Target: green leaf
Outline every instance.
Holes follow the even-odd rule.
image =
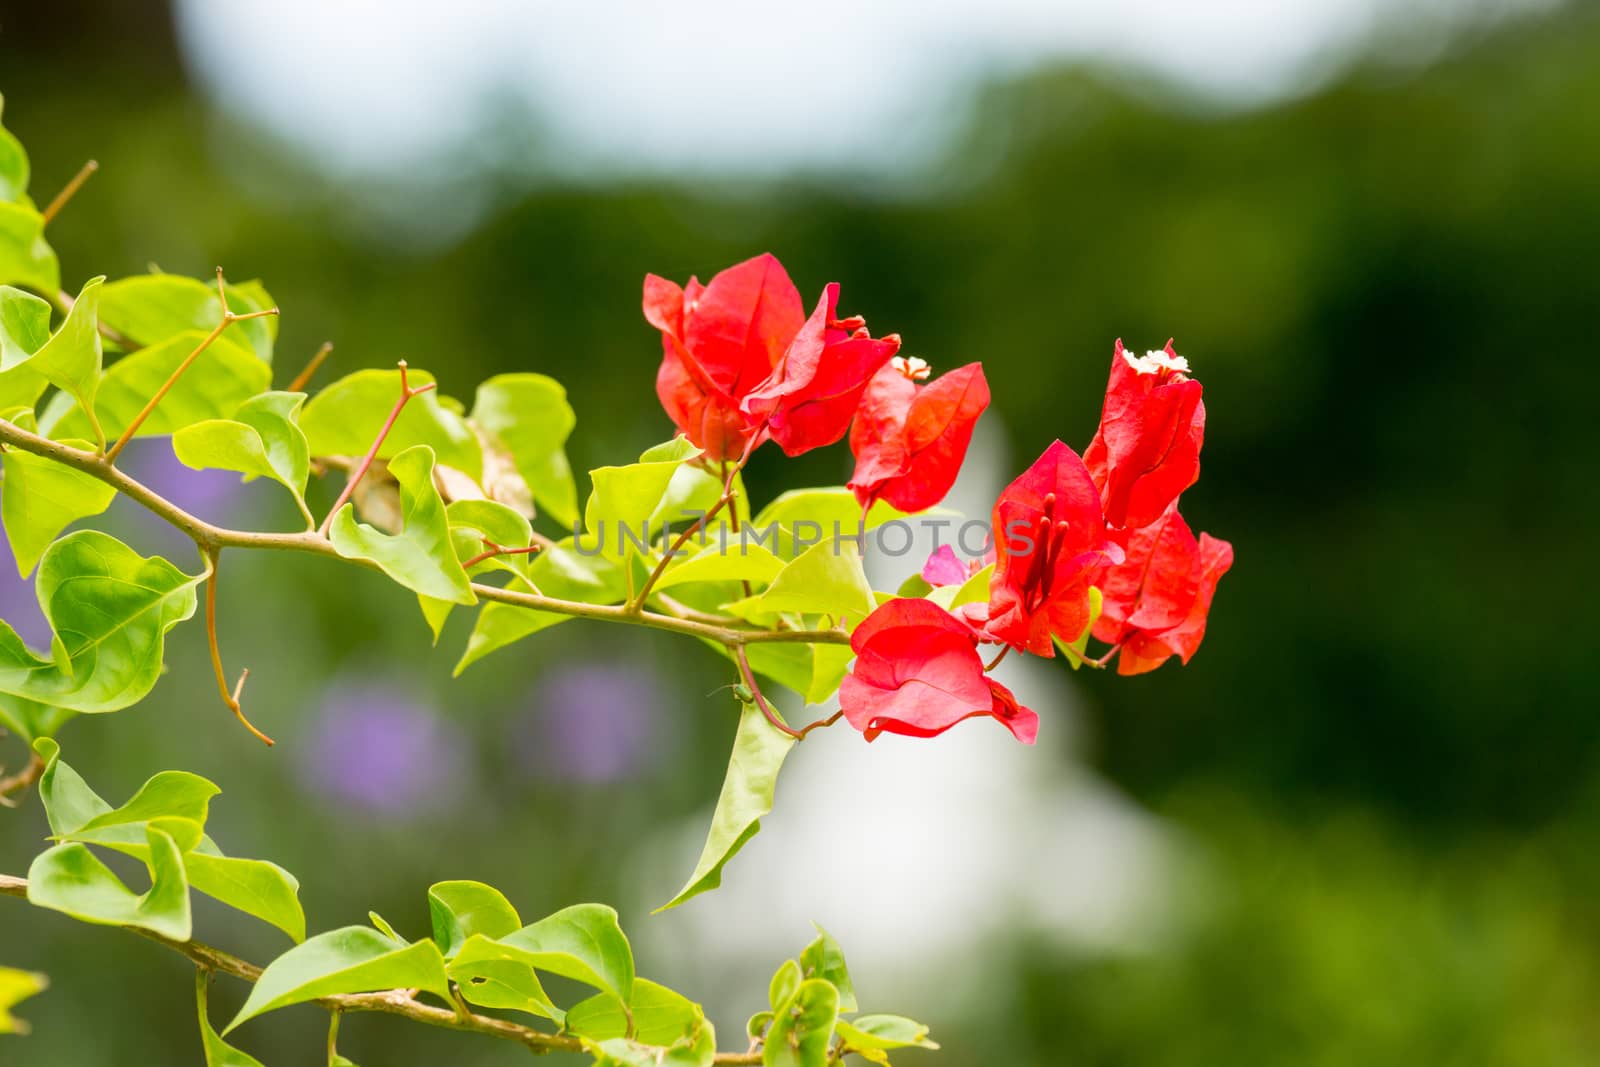
[[[1100,616],[1103,605],[1103,595],[1099,587],[1091,587],[1089,591],[1090,597],[1090,616],[1089,621],[1082,633],[1073,642],[1064,642],[1057,638],[1053,639],[1055,646],[1065,657],[1074,670],[1081,667],[1085,659],[1086,647],[1094,626]]]
[[[365,456],[401,395],[400,371],[364,370],[334,382],[308,401],[299,421],[314,456]],[[379,451],[378,458],[389,459],[419,444],[431,447],[439,464],[460,470],[477,483],[483,476],[483,456],[477,437],[459,414],[442,403],[435,390],[414,396],[406,404]],[[435,380],[426,371],[407,370],[407,380],[414,389]]]
[[[671,565],[656,584],[655,589],[664,589],[691,582],[746,581],[764,585],[770,583],[784,568],[785,562],[762,545],[744,543],[732,537],[725,546],[713,537],[704,548]],[[699,542],[696,538],[680,551],[690,553]]]
[[[143,558],[108,534],[87,530],[73,533],[53,544],[43,555],[36,580],[36,594],[55,635],[52,660],[42,660],[29,651],[8,624],[0,623],[0,692],[80,712],[111,712],[137,702],[147,694],[161,673],[165,633],[196,610],[195,587],[202,578],[188,576],[160,557]]]
[[[636,979],[628,1011],[624,1010],[621,1001],[610,993],[600,993],[579,1003],[566,1013],[564,1029],[568,1032],[598,1041],[627,1037],[630,1013],[634,1030],[633,1040],[643,1045],[670,1046],[695,1030],[705,1020],[702,1008],[677,992],[647,979]]]
[[[511,452],[516,469],[530,488],[538,505],[558,522],[570,529],[577,520],[576,481],[563,448],[575,425],[576,417],[560,384],[547,376],[531,373],[498,374],[479,385],[469,419],[494,436]]]
[[[852,544],[835,542],[830,538],[810,548],[787,564],[775,577],[763,593],[728,605],[726,611],[745,617],[793,612],[811,614],[825,614],[857,623],[874,609],[875,601],[863,569],[861,558]]]
[[[638,543],[646,543],[661,532],[661,523],[651,521],[679,469],[689,456],[676,457],[621,466],[602,467],[589,471],[594,488],[585,508],[583,537],[580,543],[586,551],[596,551],[607,559],[624,559],[639,552]]]
[[[364,926],[352,926],[320,934],[287,951],[267,966],[238,1014],[223,1031],[225,1035],[251,1018],[283,1007],[331,995],[370,992],[401,988],[421,989],[448,1000],[451,995],[442,957],[431,939],[400,947],[387,936]]]
[[[208,1003],[208,988],[210,977],[206,971],[196,969],[195,975],[197,1008],[205,1058],[206,1067],[264,1067],[260,1062],[247,1054],[227,1044],[216,1032],[209,1019]]]
[[[156,273],[134,276],[106,284],[101,299],[100,320],[140,347],[157,344],[178,335],[197,331],[202,335],[209,332],[223,320],[214,282],[175,275]],[[277,326],[276,316],[270,316],[233,323],[228,329],[227,336],[238,337],[257,358],[271,365]],[[258,283],[224,286],[230,310],[240,315],[265,310],[275,305]]]
[[[775,1012],[790,1000],[806,977],[799,963],[792,959],[785,961],[775,972],[769,984],[769,1005]]]
[[[829,1050],[839,1012],[839,993],[831,983],[820,979],[808,979],[800,984],[791,997],[776,1010],[763,1047],[763,1062],[766,1067],[826,1067]]]
[[[793,489],[781,495],[755,516],[751,523],[765,535],[768,527],[775,527],[774,552],[785,558],[792,558],[807,547],[825,538],[837,538],[846,543],[861,532],[862,517],[860,505],[847,487]],[[905,518],[906,514],[881,501],[876,501],[866,516],[865,529],[871,530],[891,520]]]
[[[540,552],[527,567],[526,578],[514,578],[507,587],[522,592],[537,591],[547,596],[596,604],[612,604],[624,600],[626,593],[625,574],[616,563],[596,556],[585,556],[574,549],[573,538],[568,538]],[[456,675],[487,655],[542,630],[569,620],[572,616],[490,601],[483,605],[462,657],[453,670]]]
[[[137,437],[163,436],[205,420],[227,418],[249,399],[270,387],[271,367],[226,334],[215,339],[172,386],[139,429]],[[96,416],[108,435],[119,435],[206,337],[199,331],[190,331],[133,352],[111,365],[101,380],[95,405]],[[62,408],[51,405],[41,423],[52,436],[84,436],[93,429],[81,405]]]
[[[95,477],[52,460],[16,449],[8,449],[0,459],[5,479],[0,488],[0,514],[20,575],[25,578],[34,570],[44,552],[63,530],[78,520],[103,513],[117,494],[113,487]],[[66,442],[80,446],[84,442]]]
[[[39,292],[53,294],[60,290],[60,269],[56,254],[43,237],[44,221],[41,214],[28,203],[0,203],[0,282],[26,286]]]
[[[936,1050],[941,1046],[928,1039],[929,1028],[908,1018],[886,1014],[861,1015],[850,1021],[840,1020],[836,1023],[837,1032],[849,1049],[860,1051],[886,1051],[911,1047]],[[879,1062],[888,1062],[886,1058]]]
[[[0,201],[11,203],[26,201],[30,172],[28,156],[21,142],[5,128],[0,126]],[[0,97],[0,110],[3,110],[4,97]]]
[[[51,738],[39,738],[33,745],[34,751],[46,762],[38,786],[50,829],[56,835],[71,833],[95,818],[112,810],[111,806],[92,790],[78,773],[59,758],[60,746]]]
[[[752,1014],[747,1021],[746,1033],[752,1040],[763,1038],[774,1017],[774,1013],[770,1009]]]
[[[0,1034],[26,1034],[30,1031],[27,1023],[11,1014],[10,1009],[19,1003],[44,991],[49,985],[48,978],[42,974],[6,967],[0,967]]]
[[[825,701],[837,691],[855,655],[854,650],[847,644],[818,644],[812,647],[812,671],[809,686],[803,691],[807,704],[819,704]]]
[[[92,844],[113,844],[126,841],[130,830],[142,838],[143,826],[153,820],[166,818],[185,820],[203,827],[208,816],[209,800],[221,791],[209,780],[187,772],[165,771],[151,777],[130,800],[120,807],[97,815],[75,829],[61,832],[60,836]]]
[[[490,1008],[522,1011],[561,1023],[565,1014],[550,1000],[531,965],[519,959],[501,958],[469,958],[451,962],[447,967],[448,975],[458,983],[464,998],[472,1004]],[[479,936],[477,942],[489,945],[494,943]],[[473,938],[466,944],[474,944]]]
[[[711,1022],[703,1018],[693,1032],[667,1047],[643,1044],[637,1041],[618,1038],[597,1042],[587,1038],[583,1039],[585,1049],[595,1056],[594,1064],[598,1067],[710,1067],[715,1058],[715,1032]]]
[[[97,310],[101,286],[104,276],[91,279],[86,283],[61,326],[37,351],[18,360],[15,353],[8,353],[8,360],[0,363],[0,371],[8,371],[19,365],[28,367],[75,399],[84,410],[93,409],[102,374],[102,350],[97,320]],[[104,441],[96,426],[91,426],[97,441]]]
[[[49,383],[41,373],[25,364],[49,339],[51,308],[48,302],[27,292],[8,286],[0,286],[0,367],[12,368],[0,372],[0,410],[16,407],[33,408]],[[5,255],[0,248],[0,259]]]
[[[988,601],[991,581],[994,568],[994,564],[989,564],[974,574],[959,586],[949,585],[933,588],[925,597],[950,611],[968,603]]]
[[[143,895],[135,895],[82,843],[56,845],[36,858],[28,871],[28,900],[37,906],[61,911],[84,922],[140,927],[179,941],[187,941],[192,933],[189,899],[180,850],[169,834],[152,826],[146,828],[152,888]]]
[[[368,915],[369,920],[376,929],[392,940],[402,945],[410,943],[403,938],[388,921],[375,911],[369,910]]]
[[[744,704],[742,709],[731,758],[708,836],[699,861],[685,885],[672,900],[656,911],[665,911],[720,885],[723,866],[760,830],[760,819],[771,811],[778,772],[795,740],[773,728],[754,704]]]
[[[799,964],[806,978],[820,978],[832,983],[839,992],[839,1008],[841,1012],[852,1013],[857,1010],[857,1002],[842,950],[834,938],[819,925],[814,923],[819,935],[802,952],[799,958]]]
[[[373,561],[391,578],[417,593],[453,603],[472,604],[477,600],[453,547],[443,502],[433,481],[434,453],[427,446],[415,446],[396,455],[389,463],[389,471],[398,483],[401,503],[402,531],[392,536],[354,519],[354,504],[347,504],[337,515],[329,531],[333,546],[343,557]]]
[[[212,853],[202,844],[201,848],[184,854],[185,871],[192,888],[229,906],[277,927],[297,942],[305,940],[305,917],[298,897],[299,883],[291,873],[268,861],[236,858]]]
[[[446,957],[454,955],[469,937],[479,934],[492,940],[501,938],[518,930],[523,924],[515,909],[500,891],[483,883],[471,881],[447,881],[434,884],[427,892],[434,939]]]
[[[237,471],[248,478],[266,477],[277,481],[291,492],[302,512],[311,520],[303,498],[311,467],[308,441],[296,422],[305,398],[301,393],[267,392],[246,401],[227,419],[209,419],[183,427],[173,435],[173,450],[178,459],[192,469],[219,469]]]
[[[34,740],[54,736],[67,722],[76,717],[77,712],[0,692],[0,727],[11,731],[30,743]]]
[[[631,997],[634,980],[634,965],[631,946],[620,928],[615,910],[600,904],[580,904],[566,908],[497,940],[498,945],[517,950],[525,961],[538,969],[584,983],[627,1000]]]

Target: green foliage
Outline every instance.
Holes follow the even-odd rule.
[[[10,1010],[19,1003],[44,991],[49,983],[45,975],[9,967],[0,966],[0,1034],[27,1034],[29,1030],[27,1023],[11,1014]]]
[[[47,301],[16,288],[0,285],[0,412],[16,408],[32,409],[49,384],[37,369],[26,365],[29,360],[50,338],[50,306]]]
[[[205,1058],[205,1067],[264,1067],[259,1061],[226,1043],[216,1031],[210,1020],[208,1005],[208,994],[209,976],[204,970],[197,970],[195,976],[197,1010]]]
[[[164,634],[195,611],[195,587],[201,579],[186,575],[161,557],[142,558],[118,540],[97,531],[79,531],[56,542],[43,555],[35,585],[40,605],[55,634],[50,659],[41,659],[26,648],[9,625],[0,621],[0,693],[76,712],[108,712],[127,707],[145,696],[161,674]]]
[[[139,348],[155,345],[179,335],[204,335],[222,323],[222,310],[214,284],[182,276],[156,273],[112,281],[104,286],[101,297],[100,321]],[[231,330],[258,359],[271,365],[277,328],[276,316],[265,316],[236,323]],[[276,305],[257,282],[224,286],[230,312],[239,314],[261,311]]]
[[[327,996],[414,987],[448,999],[451,993],[442,955],[432,939],[401,946],[385,935],[366,927],[352,926],[313,936],[276,959],[265,969],[238,1013],[223,1031],[224,1036],[256,1015]]]
[[[577,520],[576,482],[563,448],[576,423],[576,416],[567,400],[565,388],[544,374],[516,373],[493,376],[479,386],[469,421],[499,441],[511,454],[514,465],[538,504],[558,522],[569,529]]]
[[[434,483],[434,452],[421,444],[397,454],[389,463],[389,471],[399,485],[402,528],[398,534],[387,534],[354,519],[354,504],[347,504],[335,518],[328,534],[337,552],[348,558],[371,561],[397,582],[419,594],[452,603],[471,604],[477,600],[454,549],[443,501]]]
[[[336,381],[309,399],[299,420],[313,455],[359,457],[367,453],[401,395],[402,376],[398,370],[364,370]],[[477,438],[453,403],[440,398],[436,391],[416,395],[406,405],[383,441],[376,456],[388,460],[417,445],[428,445],[439,464],[458,470],[477,482],[483,477],[483,453]],[[406,378],[413,389],[435,381],[426,371],[407,369]]]
[[[299,412],[305,400],[304,393],[265,392],[244,402],[227,419],[208,419],[186,425],[173,434],[172,443],[177,459],[193,469],[221,469],[239,472],[248,478],[265,477],[275,480],[289,490],[310,525],[315,525],[304,498],[310,470],[310,445],[298,425]]]
[[[20,574],[24,578],[31,574],[46,550],[64,530],[75,521],[103,513],[117,494],[115,489],[98,478],[48,459],[18,450],[7,450],[0,459],[4,474],[4,491],[0,495],[0,517]],[[66,441],[69,445],[86,446],[86,442]]]
[[[94,412],[96,396],[101,382],[103,355],[97,319],[98,300],[104,276],[86,282],[61,326],[32,354],[17,358],[14,351],[10,362],[0,363],[0,371],[10,371],[20,366],[35,372],[75,401],[85,412]],[[98,442],[105,442],[100,426],[91,415],[87,420]]]
[[[818,979],[807,979],[792,988],[784,1000],[774,1006],[774,1019],[766,1031],[762,1062],[768,1067],[826,1067],[839,1011],[839,992],[832,984]]]
[[[726,776],[702,855],[684,886],[659,912],[673,907],[720,885],[723,867],[760,829],[760,819],[771,811],[778,773],[795,740],[773,728],[754,704],[744,702]]]
[[[726,606],[729,612],[750,618],[788,613],[835,615],[858,622],[875,607],[873,592],[863,570],[861,555],[856,547],[829,539],[808,548],[788,563],[773,579],[770,586],[760,595],[741,600]]]
[[[133,893],[86,845],[75,843],[58,844],[35,858],[28,872],[28,900],[37,906],[60,911],[85,922],[136,927],[179,941],[189,940],[191,929],[191,913],[179,845],[167,831],[146,823],[147,861],[152,880],[151,888],[142,895]]]

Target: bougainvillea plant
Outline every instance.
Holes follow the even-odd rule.
[[[935,736],[970,718],[992,718],[1026,744],[1050,726],[991,674],[1010,651],[1135,674],[1195,654],[1231,546],[1187,527],[1177,500],[1196,481],[1204,420],[1200,385],[1173,347],[1138,355],[1115,344],[1101,423],[1083,456],[1056,440],[998,496],[978,544],[943,545],[893,592],[874,590],[862,565],[870,534],[938,506],[952,486],[990,392],[978,363],[940,374],[841,310],[838,284],[827,285],[811,310],[776,258],[765,254],[684,286],[647,274],[642,313],[661,340],[656,392],[678,435],[630,462],[592,470],[583,507],[563,447],[576,422],[560,384],[535,372],[504,373],[479,385],[470,406],[441,396],[433,376],[403,363],[309,388],[325,350],[282,388],[273,388],[277,308],[261,284],[160,274],[83,282],[71,296],[44,233],[92,167],[41,211],[28,196],[28,156],[0,128],[0,515],[20,574],[32,578],[52,639],[36,650],[0,623],[0,725],[23,743],[24,767],[0,781],[8,804],[37,788],[52,835],[24,878],[0,875],[0,893],[91,923],[131,928],[195,962],[200,1039],[208,1065],[258,1063],[229,1042],[236,1027],[283,1006],[315,1000],[331,1013],[327,1062],[338,1065],[337,1026],[344,1013],[370,1010],[616,1065],[743,1063],[817,1067],[853,1056],[884,1065],[896,1049],[934,1047],[924,1026],[897,1015],[861,1014],[840,947],[824,932],[772,978],[768,1003],[729,1050],[694,1001],[641,977],[612,908],[580,903],[528,924],[494,887],[456,880],[426,890],[432,934],[412,941],[382,919],[308,936],[295,878],[273,863],[227,855],[205,830],[215,784],[185,771],[162,771],[120,805],[101,798],[61,756],[60,735],[78,719],[131,708],[159,683],[168,634],[200,613],[222,704],[260,741],[273,743],[245,714],[243,679],[224,670],[215,577],[229,553],[263,549],[321,555],[388,578],[435,634],[457,608],[478,612],[458,669],[568,619],[653,628],[691,639],[726,661],[738,710],[732,756],[703,851],[670,908],[720,885],[726,866],[771,810],[778,772],[795,743],[841,721],[863,735]],[[174,505],[118,465],[131,439],[164,438],[182,464],[273,481],[294,500],[304,528],[258,532],[217,526]],[[754,511],[741,475],[751,455],[769,442],[791,457],[847,439],[857,464],[849,485],[787,492]],[[262,968],[192,938],[193,891],[279,929],[294,945]],[[193,567],[138,552],[101,529],[67,529],[101,514],[119,493],[181,531],[198,550]],[[218,974],[254,983],[242,1010],[218,1032],[207,1011],[208,981]],[[8,1008],[45,987],[43,977],[0,967],[0,1034],[23,1029]],[[130,890],[99,856],[109,850],[146,865],[149,891]],[[557,1004],[540,981],[551,974],[590,988],[586,999]],[[779,689],[816,711],[792,722],[773,703]],[[328,483],[331,507],[314,507],[313,475]],[[640,388],[652,359],[641,327]]]

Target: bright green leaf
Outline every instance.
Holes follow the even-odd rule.
[[[661,531],[660,524],[650,521],[685,459],[680,457],[621,466],[602,467],[589,471],[594,487],[585,509],[583,534],[579,543],[587,553],[597,551],[603,558],[622,559],[640,552],[639,544],[646,544]]]
[[[44,238],[44,221],[40,213],[29,204],[0,202],[0,283],[23,285],[38,292],[54,294],[61,289],[59,259]]]
[[[183,427],[173,434],[172,446],[179,461],[194,469],[220,469],[236,471],[250,478],[268,477],[286,486],[309,521],[304,499],[310,466],[309,446],[296,421],[305,397],[301,393],[267,392],[246,401],[227,419],[209,419]]]
[[[518,930],[523,924],[515,909],[499,890],[482,883],[471,881],[447,881],[434,884],[427,892],[434,939],[447,958],[458,951],[467,938],[479,933],[492,940],[501,938]]]
[[[61,326],[37,351],[18,362],[14,353],[7,353],[10,362],[0,362],[0,370],[9,370],[18,365],[27,366],[72,397],[86,410],[93,408],[101,381],[103,355],[97,319],[97,310],[103,277],[96,277],[86,283]],[[98,427],[90,425],[89,430],[98,431]],[[97,431],[95,440],[102,440]]]
[[[749,1018],[746,1027],[746,1033],[752,1040],[762,1038],[773,1020],[774,1014],[770,1009],[752,1014]]]
[[[497,944],[516,950],[526,962],[538,969],[588,984],[626,1000],[631,996],[634,979],[634,964],[630,944],[620,928],[615,910],[600,904],[581,904],[566,908],[498,940]]]
[[[5,128],[0,126],[0,201],[11,203],[26,201],[30,174],[30,166],[27,154],[21,142]],[[0,96],[0,110],[3,110],[4,99]]]
[[[203,848],[184,855],[185,870],[192,888],[244,913],[249,914],[282,930],[298,943],[305,939],[305,916],[298,898],[299,883],[291,873],[268,861],[234,858],[213,853]]]
[[[803,691],[807,704],[819,704],[825,701],[837,691],[855,655],[854,650],[847,644],[818,644],[812,647],[813,661],[810,685]]]
[[[658,911],[678,906],[693,897],[720,885],[723,866],[760,830],[760,819],[771,811],[778,772],[795,740],[773,728],[758,708],[746,703],[742,709],[731,758],[707,839],[694,871],[678,894]]]
[[[85,922],[140,927],[181,942],[190,939],[191,923],[188,890],[179,848],[170,836],[153,826],[146,828],[152,886],[144,895],[135,895],[84,844],[70,843],[55,846],[36,858],[28,871],[28,900],[37,906],[61,911]]]
[[[471,1003],[490,1008],[522,1011],[561,1023],[565,1015],[549,998],[531,965],[519,959],[505,958],[469,958],[464,961],[452,961],[447,967],[448,974],[459,986],[465,999]],[[493,944],[480,936],[476,941],[483,944]]]
[[[416,446],[393,457],[388,470],[398,483],[401,505],[402,531],[392,536],[354,519],[354,504],[347,504],[334,519],[329,535],[336,550],[347,558],[370,560],[396,581],[419,594],[468,605],[477,602],[469,580],[456,555],[450,535],[443,501],[433,481],[434,454],[427,446]]]
[[[577,520],[576,482],[563,448],[577,421],[562,386],[552,378],[535,373],[516,373],[495,376],[479,385],[470,419],[509,448],[515,465],[540,507],[558,522],[570,529]]]
[[[827,538],[837,538],[845,544],[862,532],[862,516],[860,506],[850,489],[844,487],[794,489],[781,495],[760,511],[751,523],[764,534],[769,526],[775,528],[774,552],[785,558],[792,558],[809,546]],[[864,529],[871,530],[891,520],[906,518],[906,514],[881,501],[876,501],[866,516]]]
[[[245,347],[226,335],[216,338],[175,382],[137,432],[138,437],[163,436],[202,421],[229,417],[246,401],[270,387],[271,368]],[[101,381],[94,407],[106,434],[119,436],[206,337],[200,331],[190,331],[133,352],[112,364]],[[92,428],[80,406],[51,406],[40,422],[52,436],[85,436]]]
[[[727,611],[746,617],[790,612],[829,615],[857,623],[873,610],[875,602],[858,553],[853,545],[834,541],[830,538],[808,549],[789,563],[775,576],[767,590],[760,594],[728,605]]]
[[[205,1058],[206,1067],[264,1067],[260,1062],[247,1054],[227,1044],[216,1032],[209,1019],[208,1002],[208,989],[210,976],[206,971],[197,969],[195,973],[197,1008]]]
[[[507,588],[522,592],[537,592],[553,597],[595,604],[612,604],[623,600],[626,594],[625,574],[616,563],[596,556],[586,556],[575,550],[573,538],[569,538],[540,552],[527,567],[526,578],[514,578]],[[527,609],[520,606],[491,601],[483,605],[462,657],[454,668],[457,675],[485,656],[542,630],[569,620],[571,615]]]
[[[784,568],[785,562],[762,545],[742,542],[734,536],[724,546],[714,534],[706,546],[695,552],[700,540],[691,540],[681,551],[686,557],[667,568],[654,588],[663,589],[692,582],[743,581],[764,585],[770,583]]]
[[[628,1012],[624,1011],[621,1001],[612,994],[600,993],[576,1005],[567,1012],[564,1029],[568,1032],[598,1041],[627,1037],[631,1012],[634,1041],[645,1045],[670,1046],[696,1030],[705,1019],[702,1008],[677,992],[647,979],[636,979]]]
[[[769,984],[769,1006],[775,1011],[787,1003],[797,990],[806,977],[799,963],[792,959],[785,961],[775,972]]]
[[[309,400],[299,420],[314,456],[365,456],[401,395],[400,371],[364,370],[334,382]],[[429,445],[439,463],[463,472],[476,482],[483,478],[483,457],[479,441],[464,419],[439,398],[435,390],[414,396],[406,404],[378,453],[378,458],[389,459],[416,445]],[[435,380],[422,370],[407,370],[407,380],[413,389]]]
[[[763,1062],[766,1067],[825,1067],[839,1011],[839,993],[831,983],[820,979],[808,979],[800,984],[790,999],[777,1008],[763,1047]]]
[[[21,576],[25,578],[33,571],[43,553],[64,529],[78,520],[103,513],[117,494],[113,487],[97,478],[52,460],[16,449],[8,449],[0,459],[5,478],[0,487],[0,515]]]
[[[936,1050],[941,1046],[928,1039],[929,1028],[912,1020],[895,1015],[876,1014],[859,1016],[849,1021],[841,1020],[837,1022],[837,1032],[848,1048],[860,1051],[876,1050],[883,1051],[912,1047]]]
[[[179,334],[191,332],[208,333],[223,320],[214,281],[157,273],[133,276],[106,284],[101,298],[100,321],[141,347],[158,344]],[[274,315],[233,323],[225,335],[238,338],[259,360],[271,364],[277,325]],[[258,283],[225,286],[230,310],[239,315],[268,309],[275,305]]]
[[[11,1014],[10,1009],[19,1003],[44,991],[49,983],[45,975],[7,967],[0,967],[0,1034],[26,1034],[30,1031],[27,1023]]]
[[[0,371],[0,410],[18,407],[33,408],[49,383],[41,373],[25,364],[49,339],[51,308],[48,302],[34,295],[9,286],[0,286],[0,367],[12,369]],[[5,255],[0,249],[0,259]]]
[[[223,1031],[225,1035],[251,1018],[286,1006],[332,995],[381,991],[398,988],[419,988],[448,1000],[450,993],[443,959],[432,939],[401,947],[385,935],[367,927],[352,926],[320,934],[287,951],[267,966],[237,1016]]]
[[[799,963],[805,978],[821,978],[833,984],[839,993],[839,1011],[848,1013],[856,1012],[857,1002],[842,950],[834,938],[819,925],[815,924],[819,935],[801,952]]]
[[[108,534],[87,530],[73,533],[53,544],[42,557],[35,585],[39,602],[56,635],[52,660],[42,660],[27,649],[9,626],[0,621],[0,690],[23,698],[82,712],[111,712],[135,703],[146,695],[161,673],[164,636],[173,626],[192,615],[196,607],[195,588],[201,578],[188,576],[161,557],[143,558]]]

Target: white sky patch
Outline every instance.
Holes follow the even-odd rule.
[[[581,4],[494,0],[461,0],[445,6],[406,0],[180,0],[180,27],[190,65],[222,104],[304,150],[334,175],[425,164],[433,170],[495,151],[485,134],[497,108],[537,129],[542,153],[529,169],[578,179],[624,172],[751,174],[844,170],[890,177],[934,151],[961,121],[963,104],[978,81],[1051,61],[1084,59],[1121,71],[1130,84],[1170,85],[1224,100],[1252,103],[1296,90],[1358,50],[1384,28],[1409,27],[1387,38],[1408,55],[1435,48],[1445,26],[1545,4],[1551,0],[1207,0],[1124,0],[1115,4],[1057,0],[987,0],[982,4],[929,0],[818,0],[803,6],[719,0],[686,5],[596,0]]]

